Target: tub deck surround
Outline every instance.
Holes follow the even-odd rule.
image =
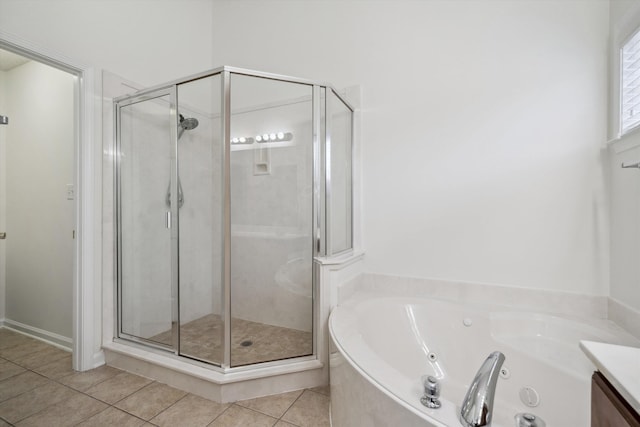
[[[580,347],[597,368],[635,410],[636,412],[640,413],[640,348],[599,342],[587,341],[580,341]]]
[[[408,425],[453,426],[458,425],[459,408],[467,388],[481,364],[492,351],[502,351],[507,358],[503,366],[506,370],[498,382],[494,407],[493,426],[512,427],[516,413],[529,412],[545,420],[549,426],[589,425],[590,377],[594,367],[579,349],[579,340],[584,339],[640,346],[640,342],[612,322],[605,319],[577,315],[575,309],[566,315],[522,311],[498,304],[461,304],[450,301],[424,298],[386,297],[360,291],[333,311],[329,323],[334,348],[331,353],[332,418],[334,427],[350,425],[393,425],[397,419]],[[420,377],[426,374],[436,376],[441,384],[442,407],[436,410],[423,407],[420,403],[422,392]],[[539,400],[535,407],[526,406],[521,393],[529,400]],[[364,417],[365,423],[358,424],[357,417]]]
[[[613,298],[608,298],[608,318],[622,327],[637,338],[640,339],[640,311],[636,310],[621,302]]]
[[[337,290],[337,303],[342,304],[347,301],[380,296],[399,296],[433,298],[472,304],[488,304],[509,307],[514,311],[533,311],[541,313],[560,314],[564,316],[576,316],[583,318],[608,319],[609,297],[538,289],[522,288],[509,286],[448,280],[413,278],[365,273],[341,284]]]

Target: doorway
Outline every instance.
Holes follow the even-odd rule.
[[[102,122],[101,98],[102,90],[102,72],[84,63],[63,55],[47,46],[16,36],[0,30],[0,49],[6,50],[66,72],[75,77],[74,92],[74,198],[75,228],[72,297],[72,367],[78,371],[85,371],[99,366],[105,363],[102,347],[102,338],[99,332],[101,327],[102,281],[102,214],[100,205],[102,192],[102,155],[100,130]],[[0,296],[4,297],[4,289],[0,289]]]
[[[4,326],[23,332],[70,350],[73,346],[73,297],[76,221],[75,145],[76,135],[76,97],[77,76],[24,56],[5,50],[0,50],[0,115],[5,116],[0,133],[0,234],[0,284],[2,294]]]

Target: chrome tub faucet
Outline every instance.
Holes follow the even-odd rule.
[[[462,403],[459,419],[463,426],[468,427],[472,427],[491,426],[495,393],[500,370],[505,358],[501,352],[495,351],[486,359],[478,371],[469,388]]]

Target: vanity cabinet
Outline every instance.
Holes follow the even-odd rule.
[[[591,427],[640,427],[640,415],[633,409],[600,372],[595,372],[592,377],[591,396]]]

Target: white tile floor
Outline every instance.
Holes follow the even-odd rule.
[[[7,329],[0,329],[0,426],[44,426],[48,427],[67,426],[200,426],[223,427],[232,426],[329,427],[329,387],[301,390],[228,404],[220,404],[148,379],[107,366],[80,373],[71,370],[71,357],[69,353]]]

